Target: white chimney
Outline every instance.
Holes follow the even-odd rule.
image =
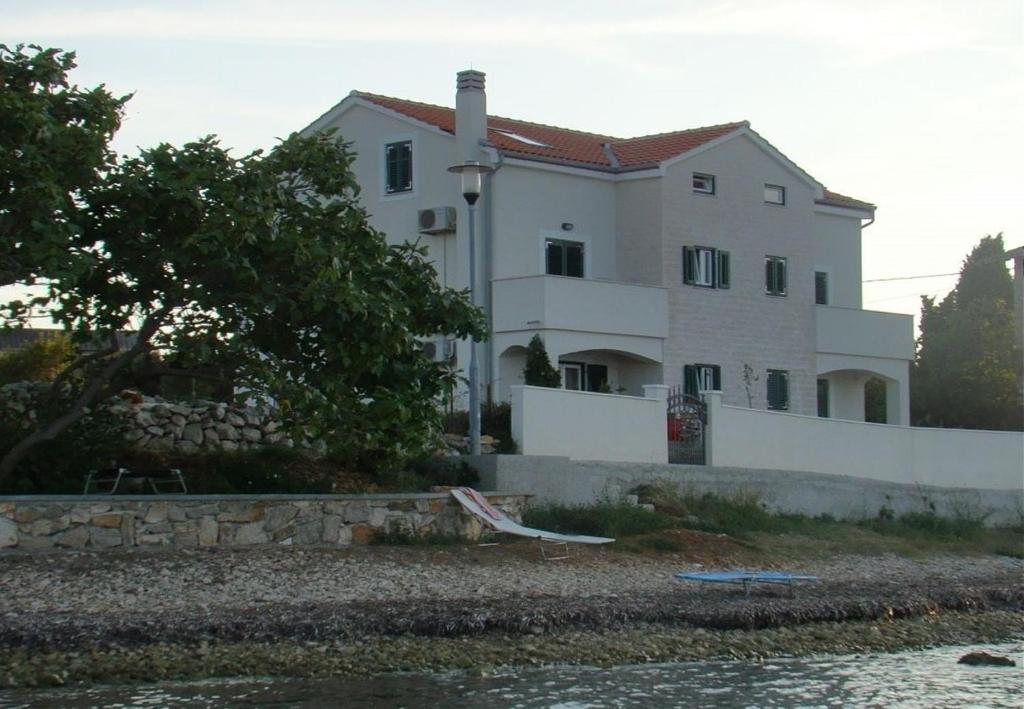
[[[485,73],[474,70],[467,70],[457,73],[456,116],[456,140],[459,160],[463,161],[480,159],[479,142],[487,137],[487,124],[485,82]]]

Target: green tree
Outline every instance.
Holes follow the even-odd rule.
[[[552,366],[543,341],[540,336],[535,334],[528,343],[527,356],[524,372],[524,381],[526,385],[554,388],[559,388],[561,384],[561,378],[558,370]]]
[[[92,404],[117,390],[119,377],[150,352],[173,352],[181,365],[230,361],[235,383],[250,395],[272,397],[305,434],[322,439],[351,460],[383,460],[424,450],[441,423],[437,399],[455,373],[423,356],[417,338],[441,332],[458,337],[485,337],[483,319],[464,293],[441,288],[424,249],[413,245],[388,246],[383,235],[369,226],[350,167],[354,158],[344,143],[329,134],[308,137],[292,135],[269,152],[234,158],[211,137],[181,146],[160,145],[135,157],[106,161],[76,187],[74,229],[56,217],[36,225],[46,245],[18,257],[28,267],[16,282],[43,284],[46,294],[2,306],[7,323],[23,323],[30,313],[46,312],[78,341],[110,341],[110,348],[74,360],[52,383],[54,400],[73,389],[73,402],[8,450],[0,464],[0,484],[32,447],[53,439],[81,418]],[[138,333],[130,348],[119,350],[114,333],[134,327]],[[3,145],[2,162],[14,160],[23,146]],[[33,199],[18,194],[16,199],[30,210]],[[19,189],[36,190],[40,185],[25,184]]]
[[[1013,284],[1007,268],[1002,234],[984,237],[964,261],[958,283],[952,292],[937,305],[933,298],[923,297],[917,356],[911,375],[911,394],[912,414],[916,425],[1001,430],[1022,430],[1023,416],[1017,393],[1021,375],[1021,353],[1015,343],[1013,315]]]
[[[94,184],[115,159],[108,143],[120,124],[124,105],[128,97],[115,98],[102,86],[86,91],[68,83],[67,74],[75,65],[75,54],[19,44],[13,49],[0,43],[0,285],[33,283],[51,259],[61,259],[61,246],[78,230],[81,190]]]

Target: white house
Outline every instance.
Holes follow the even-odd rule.
[[[510,386],[521,383],[527,342],[540,333],[568,388],[641,394],[643,384],[685,385],[691,389],[721,389],[723,404],[863,421],[865,381],[876,376],[886,383],[888,423],[909,424],[908,373],[914,350],[911,317],[862,309],[861,230],[873,221],[875,206],[831,191],[742,122],[625,139],[487,115],[483,72],[459,72],[455,109],[355,91],[306,128],[306,132],[335,128],[358,155],[354,167],[373,225],[393,239],[425,242],[444,285],[468,287],[468,217],[456,177],[445,168],[474,159],[496,168],[486,180],[477,212],[478,302],[487,312],[493,337],[481,347],[483,396],[508,399]],[[467,343],[455,343],[458,363],[468,363]],[[439,356],[449,344],[437,342]]]

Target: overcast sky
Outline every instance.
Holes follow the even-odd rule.
[[[474,3],[391,1],[386,2],[205,0],[129,1],[0,0],[0,43],[32,43],[78,51],[79,68],[71,75],[80,86],[106,83],[115,94],[134,93],[114,147],[126,153],[161,142],[180,143],[212,132],[240,152],[266,146],[307,124],[354,89],[453,106],[455,72],[470,67],[487,72],[489,113],[624,137],[747,119],[754,129],[830,189],[878,204],[877,221],[864,232],[864,279],[956,273],[969,249],[984,235],[1003,231],[1008,248],[1024,243],[1024,0],[942,0],[723,2],[713,0]],[[919,294],[943,295],[955,284],[955,275],[915,280],[865,284],[865,308],[919,314]]]

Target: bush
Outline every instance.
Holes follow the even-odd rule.
[[[77,494],[83,491],[85,475],[89,470],[109,467],[125,449],[122,422],[108,411],[100,410],[82,418],[54,439],[34,448],[19,463],[5,485],[0,490],[0,494]],[[0,450],[8,450],[23,438],[30,430],[24,418],[16,418],[8,414],[0,418]]]
[[[489,435],[496,439],[495,451],[499,453],[514,454],[517,449],[511,430],[511,405],[506,402],[486,402],[481,405],[481,434]],[[445,434],[468,435],[468,411],[455,411],[445,414],[443,422],[443,429]]]
[[[458,487],[463,486],[473,487],[479,483],[479,473],[464,461],[445,458],[427,458],[410,462],[406,468],[385,473],[379,474],[378,479],[381,487],[398,492],[422,492],[436,486]]]
[[[550,364],[550,360],[543,341],[539,335],[535,334],[528,343],[526,362],[523,375],[526,385],[554,388],[561,388],[561,376],[559,370]]]
[[[890,508],[883,507],[876,518],[859,521],[858,525],[880,534],[903,537],[930,538],[948,540],[970,540],[979,538],[984,532],[984,517],[957,515],[950,517],[943,517],[930,510],[926,511],[910,512],[895,516]]]
[[[62,333],[35,340],[12,350],[0,352],[0,386],[11,383],[27,381],[51,381],[75,358],[75,350],[69,338]]]
[[[623,502],[604,502],[595,505],[575,506],[552,505],[527,509],[523,516],[524,525],[562,533],[591,535],[618,538],[640,535],[668,528],[674,526],[674,522],[666,515]]]

